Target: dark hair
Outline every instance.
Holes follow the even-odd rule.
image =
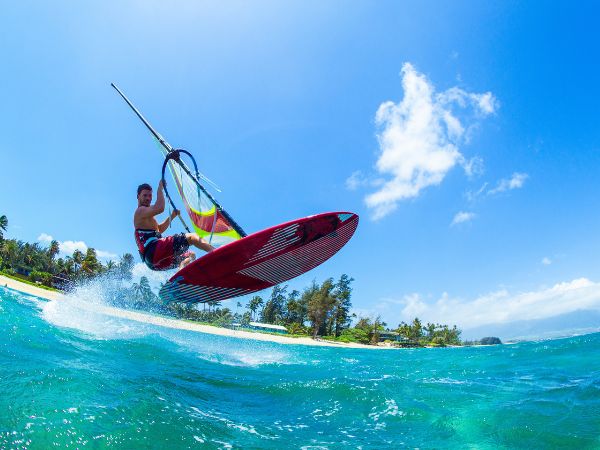
[[[148,190],[152,191],[152,187],[147,183],[142,183],[144,184],[139,185],[137,189],[137,195],[139,196],[140,192],[144,190]]]

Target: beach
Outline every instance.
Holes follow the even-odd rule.
[[[291,344],[311,346],[322,346],[344,348],[383,349],[390,349],[391,347],[365,345],[356,343],[337,343],[329,341],[315,340],[308,337],[300,337],[296,338],[263,333],[217,327],[206,325],[135,311],[122,309],[99,304],[90,304],[85,306],[98,313],[167,328],[191,331],[201,333],[245,339],[273,342],[283,344]],[[65,294],[40,288],[0,275],[0,285],[21,292],[32,295],[51,301],[58,301],[62,298],[66,298]]]
[[[52,291],[37,287],[24,283],[18,281],[8,277],[0,275],[0,286],[8,287],[8,288],[28,294],[32,295],[49,300],[57,300],[63,296],[61,292]]]

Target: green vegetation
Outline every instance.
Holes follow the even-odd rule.
[[[3,234],[6,230],[8,225],[8,220],[6,216],[7,215],[4,215],[0,216],[0,243],[3,239]]]
[[[502,341],[497,337],[485,337],[477,341],[465,341],[464,340],[463,345],[497,345],[502,344]]]
[[[100,275],[118,269],[124,272],[133,267],[133,256],[128,254],[124,255],[118,264],[110,260],[105,266],[98,260],[95,248],[88,248],[85,253],[75,249],[72,255],[64,258],[57,258],[59,251],[59,243],[55,240],[51,241],[47,248],[37,243],[30,244],[19,240],[3,238],[9,221],[4,214],[0,218],[0,270],[6,275],[16,277],[20,281],[31,282],[36,285],[40,284],[47,287],[58,287],[64,290],[74,283],[94,278]]]
[[[0,216],[0,271],[7,275],[30,284],[68,289],[75,284],[91,281],[100,276],[101,284],[106,299],[115,306],[147,311],[186,320],[223,327],[246,326],[252,321],[285,326],[290,336],[308,336],[339,342],[353,342],[365,344],[378,344],[382,341],[391,346],[434,346],[461,345],[460,338],[461,331],[454,325],[451,329],[446,325],[427,323],[424,327],[417,317],[409,324],[402,322],[394,329],[387,328],[387,324],[378,317],[373,319],[355,316],[351,311],[352,278],[344,273],[337,281],[330,277],[320,284],[315,281],[301,292],[294,290],[288,292],[288,285],[275,286],[268,297],[253,296],[245,307],[238,301],[236,311],[221,306],[219,302],[210,302],[203,304],[164,304],[152,290],[146,276],[131,284],[134,258],[131,254],[124,254],[118,262],[110,261],[102,265],[92,247],[84,253],[76,249],[70,257],[58,258],[60,244],[53,240],[47,248],[4,237],[8,222],[5,216]]]
[[[49,291],[60,292],[59,290],[51,287],[45,286],[45,285],[30,281],[28,278],[22,275],[17,274],[13,274],[3,271],[0,270],[0,274],[7,277],[23,283],[31,285],[40,288],[44,289]]]
[[[402,323],[394,330],[386,329],[387,324],[380,319],[360,318],[351,326],[352,319],[357,319],[351,312],[351,288],[352,278],[345,274],[335,281],[331,277],[320,284],[315,281],[302,292],[294,290],[288,293],[288,285],[275,286],[266,298],[256,295],[249,300],[244,310],[239,311],[242,306],[238,301],[236,311],[220,307],[218,301],[199,305],[187,305],[173,304],[165,306],[150,289],[144,278],[125,295],[130,307],[146,310],[179,318],[216,326],[232,327],[234,323],[244,328],[250,321],[286,326],[290,337],[310,336],[337,342],[356,343],[377,345],[382,341],[391,346],[408,347],[460,345],[460,331],[455,326],[451,328],[445,325],[427,323],[424,327],[417,317],[411,324]]]
[[[418,318],[415,318],[411,324],[401,323],[396,331],[402,336],[411,341],[423,346],[434,346],[434,347],[450,345],[461,345],[460,337],[461,331],[454,325],[451,329],[447,325],[427,323],[424,327]]]

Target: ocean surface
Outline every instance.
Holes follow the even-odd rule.
[[[0,448],[22,449],[81,448],[266,448],[338,449],[343,448],[383,449],[410,448],[547,448],[600,449],[600,333],[554,340],[488,347],[394,350],[342,349],[277,344],[173,330],[95,313],[86,299],[73,296],[67,301],[49,302],[0,287]]]

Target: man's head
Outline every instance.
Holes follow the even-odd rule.
[[[143,206],[147,207],[150,206],[152,199],[152,188],[149,184],[145,183],[138,186],[137,191],[138,206]]]

